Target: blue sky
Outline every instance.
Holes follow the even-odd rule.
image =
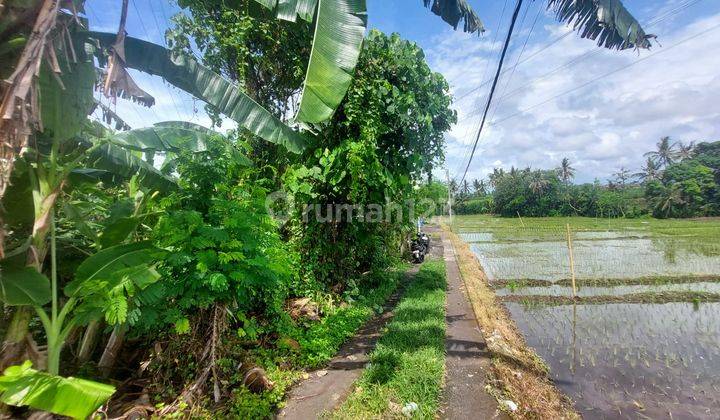
[[[717,106],[720,87],[720,2],[713,0],[625,0],[625,5],[646,27],[647,31],[658,35],[660,44],[649,51],[605,51],[574,34],[562,37],[570,29],[556,22],[543,6],[547,2],[526,0],[505,63],[507,71],[500,81],[488,125],[481,138],[467,178],[482,178],[495,167],[526,166],[543,169],[554,168],[564,156],[570,158],[577,170],[577,181],[590,181],[594,178],[606,179],[622,166],[635,170],[642,164],[643,156],[663,134],[684,141],[720,140],[720,110]],[[489,86],[482,84],[493,75],[514,0],[469,0],[484,22],[487,31],[480,37],[458,33],[423,7],[421,0],[368,0],[369,26],[387,32],[398,32],[405,38],[416,42],[425,50],[429,65],[449,79],[460,121],[447,136],[447,166],[452,176],[462,176]],[[202,110],[203,105],[157,78],[138,74],[137,81],[157,98],[157,105],[150,110],[118,100],[117,110],[134,128],[169,119],[182,119],[208,125],[209,120]],[[169,17],[180,11],[175,3],[159,0],[130,0],[128,31],[130,35],[162,44]],[[93,30],[116,31],[121,0],[88,0],[88,16]]]

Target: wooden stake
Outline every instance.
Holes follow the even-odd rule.
[[[523,228],[525,227],[524,223],[521,216],[520,215],[519,211],[516,211],[517,214]]]
[[[567,240],[567,244],[569,252],[569,258],[571,275],[573,294],[573,298],[576,298],[577,296],[576,280],[574,264],[574,258],[572,240],[570,227],[569,223],[566,224]]]

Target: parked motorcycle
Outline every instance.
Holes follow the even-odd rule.
[[[416,237],[416,238],[412,240],[410,245],[410,249],[412,256],[412,262],[418,264],[424,262],[425,256],[429,251],[430,243],[430,236],[424,233],[419,232]]]

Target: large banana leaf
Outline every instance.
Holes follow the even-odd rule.
[[[111,142],[125,148],[146,152],[162,152],[166,151],[179,152],[183,150],[197,152],[206,150],[206,140],[208,136],[215,134],[213,131],[198,125],[187,122],[165,122],[156,124],[152,127],[135,129],[115,134],[111,138]]]
[[[432,12],[439,16],[456,30],[460,21],[464,21],[463,30],[468,33],[481,32],[485,30],[483,24],[478,16],[472,8],[468,4],[466,0],[423,0],[424,7],[430,7]]]
[[[94,169],[104,170],[127,179],[137,174],[142,184],[150,188],[163,192],[175,189],[177,185],[174,179],[163,174],[151,165],[147,163],[137,156],[132,151],[113,144],[105,144],[91,152],[88,161],[87,166]]]
[[[159,75],[173,85],[206,102],[254,134],[268,141],[282,145],[292,152],[299,153],[304,149],[306,142],[302,135],[285,124],[245,94],[233,83],[203,66],[193,59],[185,55],[176,55],[162,46],[127,36],[125,43],[125,62],[128,67],[154,75]],[[116,35],[111,33],[88,32],[87,36],[98,41],[106,48],[113,44]]]
[[[0,263],[0,301],[9,306],[30,305],[35,305],[42,306],[51,300],[51,290],[50,283],[47,277],[37,271],[35,268],[22,266],[18,267],[7,264]]]
[[[558,20],[571,24],[579,31],[582,37],[597,40],[598,45],[612,49],[647,48],[651,46],[649,39],[655,37],[645,33],[638,21],[631,15],[620,0],[548,0],[548,7],[555,11]]]
[[[354,70],[360,54],[367,23],[366,0],[255,0],[271,9],[275,8],[278,19],[295,21],[297,15],[311,23],[316,7],[318,8],[312,49],[304,83],[300,104],[295,120],[306,123],[319,123],[329,119],[345,96],[352,80]]]
[[[259,3],[269,9],[275,9],[277,18],[280,19],[294,22],[298,16],[311,23],[318,0],[255,0]]]
[[[39,80],[41,117],[44,131],[60,141],[64,141],[76,136],[87,119],[88,114],[94,106],[93,91],[96,76],[94,64],[81,49],[76,47],[77,62],[68,62],[69,52],[63,53],[61,49],[56,52],[59,66],[63,73],[57,75],[45,62],[40,69]]]
[[[76,271],[74,280],[65,286],[65,295],[72,296],[78,293],[85,282],[93,280],[115,280],[126,275],[140,275],[137,273],[152,270],[148,267],[160,258],[165,253],[148,242],[137,242],[128,244],[119,245],[104,249],[89,257],[80,264]]]
[[[57,376],[31,369],[31,363],[27,360],[22,366],[11,366],[4,371],[4,375],[0,377],[0,401],[6,404],[16,406],[28,406],[35,409],[42,410],[76,419],[86,419],[109,399],[116,390],[113,386],[77,378]]]
[[[318,0],[318,12],[312,49],[296,120],[308,123],[318,123],[328,120],[342,101],[352,81],[354,69],[359,58],[367,22],[366,7],[365,0]]]

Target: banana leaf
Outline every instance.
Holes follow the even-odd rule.
[[[111,136],[110,141],[115,144],[124,148],[146,152],[161,152],[170,151],[174,152],[187,151],[197,152],[206,150],[206,141],[207,137],[216,133],[201,126],[190,123],[176,122],[165,122],[156,124],[152,127],[142,128],[122,132]]]
[[[86,419],[108,400],[116,390],[113,386],[73,377],[63,377],[41,372],[31,368],[31,362],[27,361],[19,366],[11,366],[4,371],[4,375],[0,377],[0,402],[15,406],[28,406],[35,409],[42,410],[76,419]]]
[[[127,36],[125,43],[125,62],[128,67],[153,75],[159,75],[171,84],[208,103],[252,133],[267,141],[282,145],[292,152],[301,153],[305,147],[306,141],[302,134],[289,127],[241,91],[238,86],[200,64],[192,58],[184,55],[177,55],[162,46]],[[111,33],[87,32],[86,36],[99,42],[103,47],[108,48],[113,44],[116,35]]]
[[[318,0],[318,12],[312,49],[296,120],[307,123],[319,123],[329,119],[342,101],[349,88],[360,53],[367,23],[366,5],[364,0]]]
[[[141,184],[158,191],[165,192],[176,189],[177,185],[174,179],[163,174],[151,165],[147,163],[137,156],[131,151],[114,144],[104,144],[90,153],[87,163],[88,168],[104,170],[127,179],[137,174]]]
[[[78,293],[85,283],[94,280],[114,280],[129,274],[137,274],[138,269],[142,272],[152,269],[148,266],[155,262],[164,255],[164,251],[155,247],[148,241],[114,246],[102,250],[84,260],[77,269],[73,280],[66,285],[64,290],[67,296],[72,296]]]
[[[35,305],[42,306],[51,300],[51,290],[50,283],[47,277],[40,273],[34,267],[18,266],[14,266],[4,261],[0,263],[0,301],[9,306]]]
[[[456,30],[460,22],[464,20],[463,31],[467,33],[484,32],[484,27],[482,22],[473,9],[469,5],[466,0],[423,0],[424,7],[430,7],[432,12],[440,17]]]
[[[548,8],[554,10],[559,21],[574,25],[574,29],[578,30],[582,38],[597,40],[598,45],[611,49],[650,48],[650,39],[656,36],[646,34],[639,23],[628,11],[620,0],[548,0]]]

